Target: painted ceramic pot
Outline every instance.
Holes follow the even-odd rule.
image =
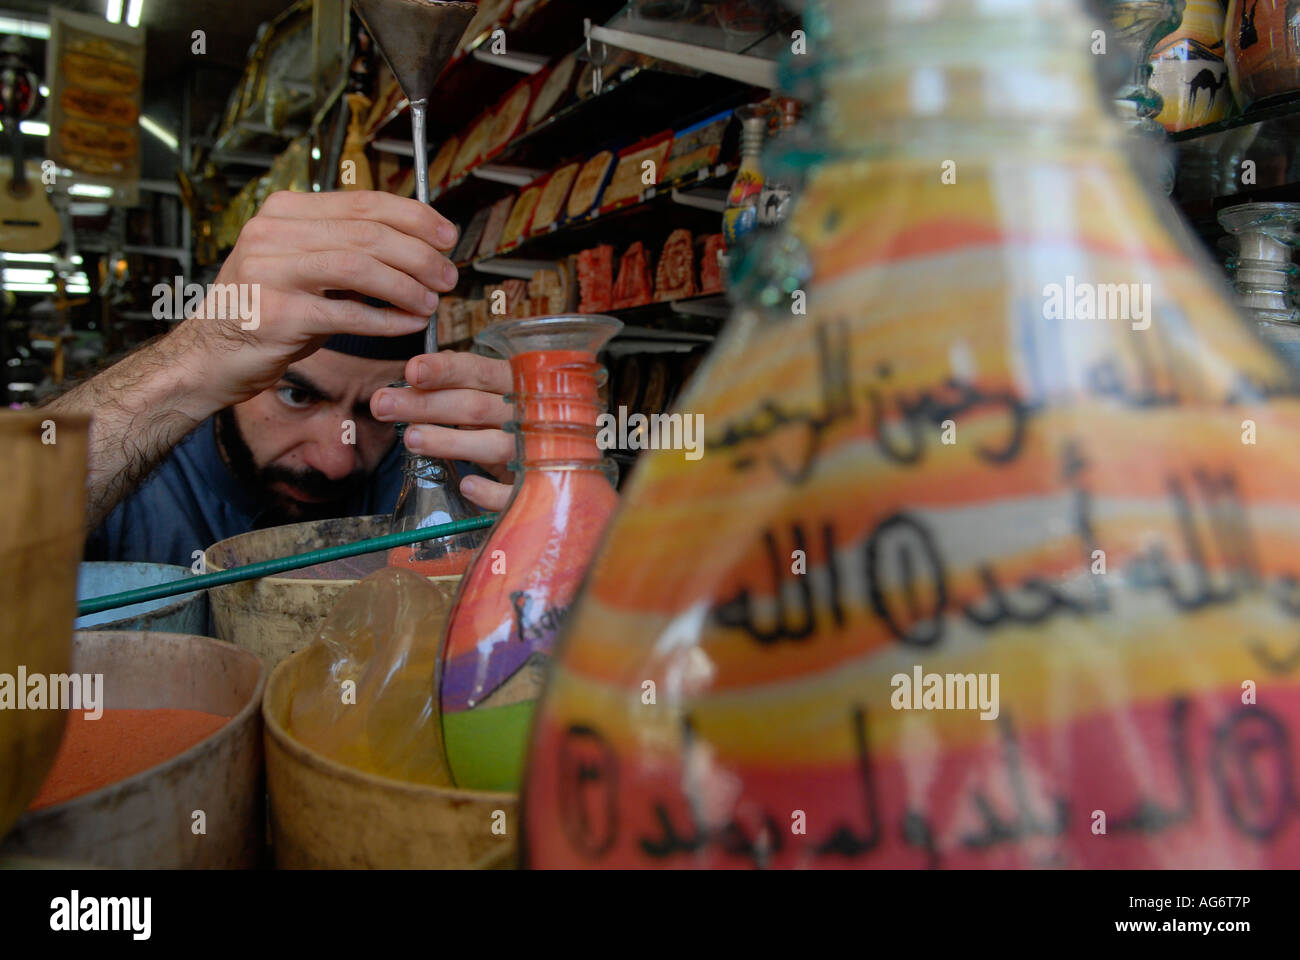
[[[1244,110],[1258,101],[1300,91],[1300,0],[1230,0],[1225,25],[1226,59],[1233,93]]]
[[[1171,133],[1216,122],[1225,118],[1234,105],[1224,55],[1224,8],[1220,0],[1187,0],[1180,27],[1158,44],[1150,60],[1153,71],[1150,84],[1162,98],[1163,107],[1155,119]]]

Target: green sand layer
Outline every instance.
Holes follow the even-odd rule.
[[[442,718],[444,742],[453,778],[457,787],[476,790],[514,792],[519,790],[528,736],[536,701],[525,701],[500,707],[478,708],[444,714]]]

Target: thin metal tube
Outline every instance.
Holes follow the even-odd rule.
[[[175,581],[79,601],[77,613],[79,617],[136,603],[194,592],[212,587],[264,577],[317,564],[438,538],[452,536],[493,525],[498,514],[488,514],[444,524],[370,538],[343,545],[315,550],[300,554],[250,564],[215,573],[183,578]]]
[[[427,99],[411,100],[410,108],[412,127],[413,153],[416,181],[416,199],[427,206],[430,202],[428,144],[426,131]],[[426,327],[425,353],[434,353],[438,351],[436,310]]]

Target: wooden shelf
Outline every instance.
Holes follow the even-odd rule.
[[[466,52],[449,63],[439,79],[428,109],[428,129],[438,135],[463,130],[484,107],[497,102],[520,78],[520,73],[509,65],[496,65],[491,55],[475,56],[475,51],[488,44],[494,27],[502,27],[506,33],[507,50],[512,53],[542,55],[552,59],[562,55],[559,51],[575,51],[584,41],[583,16],[602,22],[616,14],[625,4],[619,0],[585,0],[581,7],[566,0],[545,0],[529,7],[523,16],[488,26],[468,47]],[[379,129],[377,135],[410,140],[409,104],[402,102]]]
[[[693,77],[636,67],[626,69],[598,95],[574,101],[516,136],[494,155],[433,193],[432,199],[440,211],[451,218],[468,220],[474,211],[518,189],[512,185],[486,183],[474,171],[484,167],[516,166],[550,171],[573,159],[584,160],[603,149],[615,149],[662,129],[678,130],[754,99],[755,90],[715,77]],[[728,137],[738,136],[734,129]]]
[[[1300,91],[1272,97],[1254,104],[1247,110],[1217,122],[1178,132],[1169,134],[1170,140],[1176,143],[1191,141],[1221,133],[1242,126],[1300,115]]]
[[[696,187],[708,191],[730,185],[737,169],[735,165],[719,164],[709,169],[709,176],[702,178],[695,174],[648,188],[637,202],[568,222],[526,239],[515,247],[492,255],[458,263],[458,268],[475,267],[488,261],[509,261],[515,259],[542,261],[559,259],[600,243],[604,238],[599,235],[614,224],[625,236],[633,235],[644,242],[653,254],[653,242],[665,240],[672,230],[681,227],[691,228],[694,233],[721,233],[721,216],[713,210],[684,206],[674,201],[673,194]]]

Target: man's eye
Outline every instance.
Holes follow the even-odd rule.
[[[279,399],[288,406],[295,408],[305,408],[315,403],[315,397],[307,391],[294,387],[279,387],[276,392]]]

